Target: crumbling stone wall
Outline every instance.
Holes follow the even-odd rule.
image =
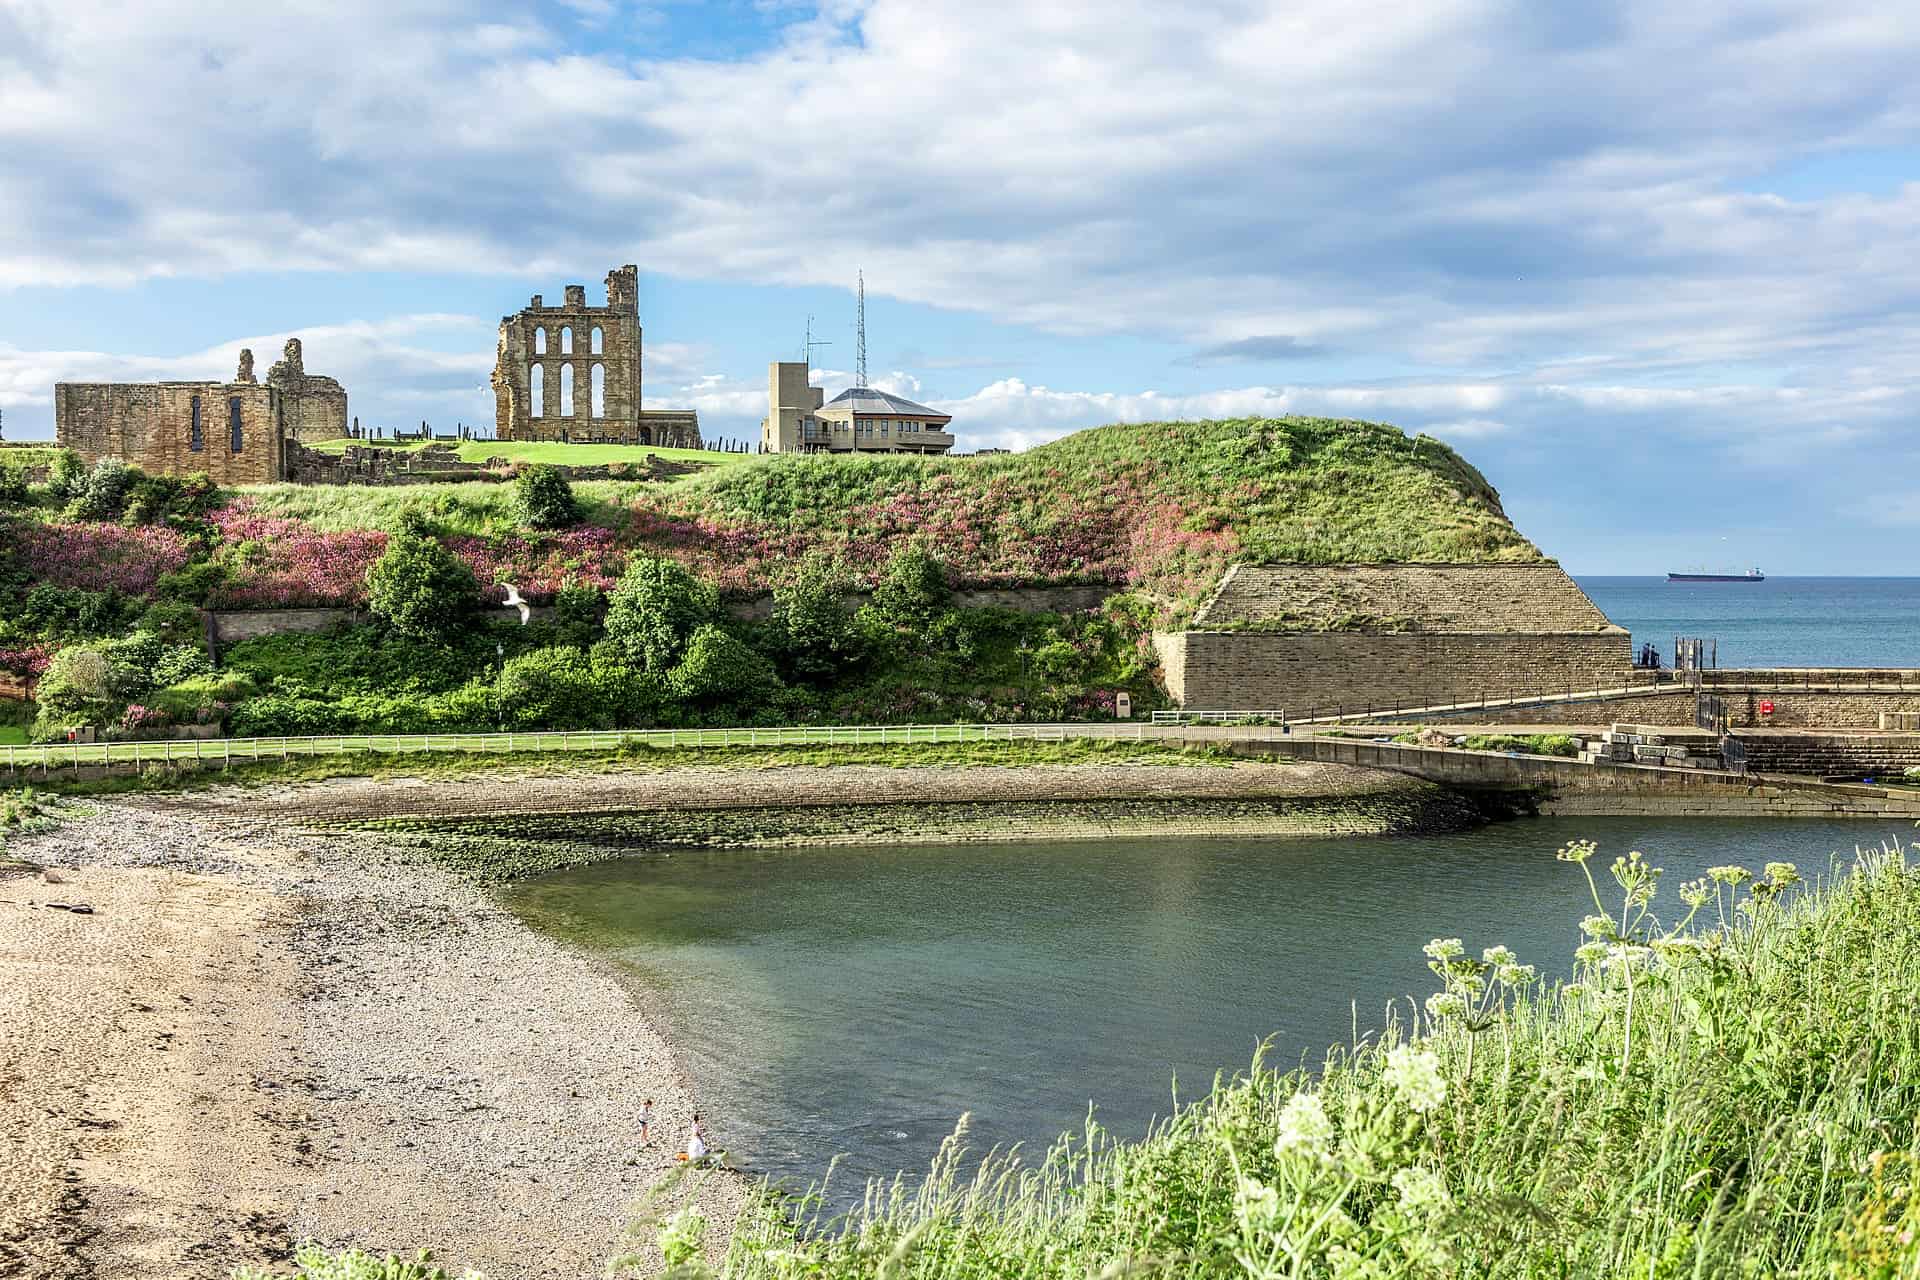
[[[61,383],[54,388],[57,441],[90,465],[106,457],[118,458],[150,474],[184,475],[203,471],[222,484],[269,483],[283,476],[283,430],[279,392],[272,387],[242,382],[166,382],[139,384]]]
[[[322,440],[345,438],[349,433],[348,398],[342,385],[331,377],[309,374],[304,370],[301,340],[297,337],[286,340],[282,358],[270,368],[265,382],[281,393],[287,439],[309,443]],[[244,380],[251,381],[252,355],[250,351],[242,351]]]
[[[492,384],[496,398],[496,433],[501,440],[603,442],[701,448],[696,414],[689,410],[642,412],[642,333],[638,313],[638,268],[631,264],[613,270],[606,278],[606,306],[588,307],[583,284],[565,285],[564,305],[551,308],[536,294],[527,308],[501,320]]]

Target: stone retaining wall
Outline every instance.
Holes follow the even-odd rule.
[[[321,632],[343,623],[356,625],[368,621],[368,615],[362,610],[338,608],[301,608],[297,609],[214,611],[209,614],[213,637],[217,645],[227,645],[245,640],[278,634]]]
[[[1631,683],[1631,639],[1623,632],[1566,634],[1306,633],[1190,631],[1155,636],[1169,693],[1182,706],[1202,710],[1284,710],[1296,718],[1346,711],[1372,711],[1531,694],[1610,688]]]
[[[1541,813],[1657,816],[1846,817],[1920,820],[1920,788],[1893,788],[1853,784],[1830,784],[1770,775],[1743,775],[1620,764],[1594,764],[1563,758],[1437,749],[1345,739],[1288,737],[1228,744],[1234,754],[1273,755],[1394,770],[1453,787],[1535,793]]]

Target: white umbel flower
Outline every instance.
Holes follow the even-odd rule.
[[[1413,1111],[1423,1113],[1433,1110],[1445,1100],[1446,1082],[1440,1071],[1439,1058],[1432,1052],[1401,1044],[1388,1051],[1383,1077],[1400,1101]]]
[[[1320,1161],[1330,1154],[1335,1134],[1333,1125],[1317,1095],[1303,1091],[1295,1094],[1283,1107],[1279,1117],[1275,1153],[1280,1157],[1298,1156]]]

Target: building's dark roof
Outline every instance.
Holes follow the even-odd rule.
[[[1195,618],[1195,628],[1232,627],[1285,630],[1402,631],[1473,634],[1618,632],[1615,626],[1558,565],[1549,561],[1526,563],[1429,564],[1245,564],[1233,566]]]
[[[877,389],[856,387],[847,389],[827,404],[824,408],[847,407],[860,414],[890,414],[914,416],[951,418],[943,412]]]

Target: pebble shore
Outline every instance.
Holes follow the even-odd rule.
[[[377,836],[311,836],[256,817],[184,811],[152,799],[112,802],[50,834],[19,842],[12,855],[72,870],[71,889],[123,904],[85,919],[34,907],[3,917],[18,932],[0,954],[45,978],[34,931],[75,930],[99,943],[134,920],[133,899],[168,885],[240,892],[268,908],[232,916],[244,936],[222,936],[222,920],[203,920],[208,955],[257,948],[259,955],[219,981],[270,1032],[247,1038],[233,1016],[163,1032],[150,1052],[219,1062],[222,1085],[202,1103],[207,1073],[125,1072],[93,1079],[83,1052],[51,1055],[75,1075],[69,1101],[43,1120],[65,1130],[34,1149],[63,1168],[23,1180],[61,1193],[38,1207],[43,1227],[61,1218],[69,1244],[40,1258],[20,1251],[20,1276],[225,1276],[236,1261],[267,1261],[299,1239],[407,1255],[426,1247],[450,1269],[473,1268],[496,1280],[601,1276],[608,1257],[635,1245],[657,1259],[651,1238],[622,1241],[634,1202],[672,1169],[694,1107],[670,1047],[607,968],[529,931],[479,889],[426,866],[388,861]],[[170,1112],[220,1105],[229,1140],[220,1159],[168,1169],[119,1170],[114,1159],[139,1154],[138,1135],[119,1132],[110,1144],[88,1118],[104,1108],[138,1114],[142,1100],[102,1095],[146,1089],[188,1090]],[[132,960],[124,974],[61,974],[77,999],[167,1012],[213,998],[206,964],[170,948]],[[720,1171],[679,1189],[702,1203],[716,1251],[745,1198],[745,1180]],[[198,1220],[161,1234],[180,1240],[115,1251],[125,1213],[153,1214],[157,1204]],[[22,1053],[62,1034],[58,1016],[19,1026]],[[254,1238],[230,1253],[204,1247],[209,1235],[234,1238],[229,1219],[249,1221]],[[32,1239],[36,1205],[22,1204],[0,1234]],[[655,1100],[654,1141],[641,1147],[634,1115],[645,1096]],[[710,1132],[724,1146],[724,1117],[709,1117]],[[6,1116],[10,1131],[30,1126],[33,1117]]]

